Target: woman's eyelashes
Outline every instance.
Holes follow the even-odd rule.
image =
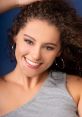
[[[42,48],[46,49],[48,51],[52,51],[56,48],[55,47],[44,45],[46,46],[42,46]],[[24,39],[24,41],[28,44],[32,46],[33,44],[34,46],[34,42],[30,39]]]
[[[50,46],[46,46],[46,49],[49,51],[51,51],[55,49],[55,48]]]
[[[32,40],[28,39],[24,39],[25,42],[30,45],[33,45],[34,43]]]

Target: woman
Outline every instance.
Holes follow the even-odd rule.
[[[0,116],[7,117],[62,117],[82,117],[82,79],[78,76],[70,75],[60,72],[55,71],[56,64],[58,67],[59,65],[60,64],[56,62],[60,59],[62,62],[62,68],[64,68],[64,62],[62,58],[61,59],[62,54],[64,58],[64,51],[70,58],[70,55],[65,47],[69,47],[69,50],[71,45],[73,46],[82,47],[82,38],[78,31],[79,29],[79,25],[81,21],[72,8],[63,0],[46,0],[44,1],[40,1],[32,3],[24,7],[18,15],[16,19],[14,21],[11,29],[10,38],[10,45],[12,52],[13,57],[15,57],[16,61],[16,66],[14,70],[8,74],[2,77],[0,81]]]

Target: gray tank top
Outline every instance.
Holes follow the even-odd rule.
[[[66,74],[59,72],[54,72],[51,74],[49,74],[48,78],[44,83],[40,90],[36,95],[37,96],[34,96],[32,100],[22,106],[16,110],[7,114],[4,116],[2,117],[80,117],[77,114],[77,107],[74,101],[73,100],[73,99],[68,92],[66,88]]]

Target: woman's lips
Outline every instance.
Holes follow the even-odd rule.
[[[27,66],[33,69],[38,69],[42,63],[33,62],[25,57],[25,61]]]

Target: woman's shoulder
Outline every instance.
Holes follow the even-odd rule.
[[[82,77],[71,75],[67,75],[67,85],[68,89],[71,94],[73,98],[76,102],[77,104],[78,110],[80,117],[82,117]]]
[[[0,102],[2,97],[3,98],[4,95],[5,97],[5,93],[7,89],[7,84],[5,80],[3,80],[5,79],[1,77],[0,80]]]
[[[6,96],[6,89],[7,89],[5,84],[6,84],[2,77],[0,77],[0,115],[1,115],[4,105],[5,102],[7,97]]]
[[[80,88],[82,89],[82,77],[74,75],[68,75],[66,76],[67,78],[67,82],[71,87],[71,85],[77,88],[77,89]]]
[[[79,103],[79,99],[82,99],[82,77],[73,75],[67,75],[66,80],[67,78],[67,88],[69,92],[73,98],[76,103],[78,104]]]
[[[14,88],[14,83],[13,85],[10,81],[9,83],[5,78],[0,78],[0,115],[4,115],[3,114],[8,112],[9,111],[13,108],[13,106],[17,104],[16,99],[16,98],[18,95],[20,93],[15,92],[18,91],[16,89],[16,85]],[[16,95],[17,93],[17,96]]]

